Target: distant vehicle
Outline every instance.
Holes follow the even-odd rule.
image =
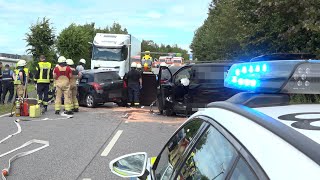
[[[141,64],[141,57],[142,56],[139,55],[131,57],[131,63],[136,62],[137,64]]]
[[[120,77],[124,77],[125,73],[129,71],[130,67],[130,57],[137,55],[141,52],[141,41],[129,34],[113,34],[97,33],[92,44],[92,50],[91,69],[94,69],[95,66],[100,67],[99,69],[103,69],[111,71],[115,71],[119,73]]]
[[[184,60],[184,58],[182,57],[173,57],[171,60],[174,66],[181,66],[183,64]]]
[[[126,103],[125,94],[125,89],[123,81],[116,71],[109,71],[97,69],[92,70],[88,70],[82,71],[83,75],[79,82],[78,90],[79,96],[79,104],[92,108],[107,102],[114,102],[121,106]]]
[[[196,111],[200,108],[204,108],[208,103],[216,101],[222,101],[227,99],[240,91],[224,87],[224,78],[226,77],[228,69],[231,67],[232,63],[202,63],[200,64],[195,64],[187,65],[183,66],[178,69],[173,69],[177,72],[172,73],[171,69],[176,66],[164,67],[160,67],[159,75],[158,76],[160,80],[158,84],[157,100],[160,113],[167,115],[180,114],[190,114]],[[166,79],[165,79],[161,76],[166,76]]]

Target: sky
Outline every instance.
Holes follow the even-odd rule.
[[[104,27],[112,25],[113,22],[118,22],[123,27],[127,28],[129,33],[141,40],[153,40],[157,43],[170,44],[177,44],[181,47],[190,51],[189,46],[192,40],[195,30],[202,25],[207,16],[208,8],[211,0],[111,0],[50,0],[32,0],[28,1],[20,0],[0,0],[0,53],[26,54],[26,49],[25,34],[29,31],[29,27],[37,22],[38,18],[41,19],[45,17],[49,18],[57,36],[61,31],[72,23],[81,24],[95,22],[97,27]]]

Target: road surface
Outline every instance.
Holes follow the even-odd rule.
[[[42,145],[37,144],[33,144],[5,156],[1,158],[1,155],[20,146],[30,140],[35,139],[49,141],[49,146],[32,154],[22,157],[14,161],[9,175],[7,179],[21,180],[30,179],[37,180],[50,179],[54,180],[63,179],[95,180],[108,179],[121,179],[110,172],[108,166],[109,162],[116,157],[129,153],[138,152],[147,152],[149,156],[156,156],[175,130],[184,122],[186,118],[172,117],[166,117],[149,113],[148,109],[128,108],[120,108],[113,104],[109,104],[102,107],[94,109],[80,108],[80,112],[75,114],[73,118],[67,119],[62,119],[63,117],[55,114],[51,106],[48,112],[36,121],[22,121],[18,123],[21,127],[21,132],[0,144],[0,169],[7,167],[9,159],[16,154],[22,152],[34,149]],[[0,117],[0,140],[17,131],[17,126],[14,122],[18,117]],[[27,120],[31,118],[20,117],[20,119]],[[42,120],[47,117],[49,120]],[[113,143],[109,142],[113,139]]]

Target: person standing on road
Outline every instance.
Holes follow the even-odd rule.
[[[71,97],[71,101],[73,112],[79,112],[79,105],[77,97],[78,92],[77,89],[77,80],[81,78],[81,76],[79,72],[75,67],[74,63],[72,59],[67,59],[66,61],[67,65],[71,68],[72,72],[72,76],[70,80],[70,87]]]
[[[137,65],[137,70],[142,74],[143,73],[142,66],[139,62]]]
[[[26,62],[25,60],[19,60],[17,64],[17,68],[15,69],[14,78],[14,84],[16,87],[16,98],[22,98],[26,97],[27,92],[26,89],[26,83],[28,80],[26,69],[28,68],[25,68]],[[25,91],[25,95],[24,93]]]
[[[85,59],[80,59],[79,64],[76,68],[78,71],[79,72],[84,71],[82,70],[86,70],[85,69],[86,60]]]
[[[0,96],[1,98],[3,88],[2,85],[2,62],[0,62]]]
[[[137,65],[134,61],[131,65],[131,69],[128,73],[127,75],[128,83],[128,93],[129,99],[128,104],[129,106],[132,105],[133,102],[135,106],[139,106],[140,105],[139,100],[139,92],[142,87],[142,80],[141,73],[136,69]]]
[[[54,80],[55,78],[56,85],[56,89],[55,108],[55,114],[60,114],[62,93],[64,96],[64,103],[66,114],[71,115],[74,113],[71,110],[70,84],[70,80],[72,76],[72,71],[69,66],[68,67],[66,63],[66,59],[64,56],[60,56],[58,59],[58,66],[54,68],[53,75]]]
[[[50,82],[54,81],[53,80],[52,75],[52,65],[51,63],[46,61],[46,59],[44,55],[41,55],[40,58],[40,63],[39,61],[36,67],[36,71],[35,75],[34,80],[36,83],[37,95],[38,99],[38,103],[43,105],[44,109],[44,113],[45,112],[47,111],[48,101],[48,97]]]
[[[2,96],[1,97],[1,103],[4,104],[5,100],[5,98],[8,92],[9,92],[9,97],[7,101],[7,103],[11,103],[13,98],[14,92],[13,75],[14,74],[12,70],[10,70],[10,66],[7,64],[6,63],[4,71],[2,73],[3,92]]]

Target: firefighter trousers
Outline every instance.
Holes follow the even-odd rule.
[[[71,106],[71,99],[70,86],[61,86],[57,85],[56,88],[56,92],[55,105],[55,109],[56,111],[60,111],[61,107],[61,102],[62,104],[61,98],[62,100],[62,95],[64,95],[64,102],[65,110],[67,111],[71,111],[72,107]]]
[[[41,103],[45,106],[49,105],[48,104],[48,98],[49,88],[50,84],[48,83],[38,83],[37,85],[37,89],[38,103],[41,104]]]
[[[136,105],[140,104],[139,103],[139,100],[140,88],[139,84],[129,84],[128,87],[128,96],[129,100],[128,103],[132,103],[132,102]]]
[[[71,85],[70,89],[71,93],[71,105],[72,103],[71,108],[74,109],[78,109],[79,107],[79,105],[77,97],[77,92],[78,94],[77,90],[77,86],[75,85]]]

